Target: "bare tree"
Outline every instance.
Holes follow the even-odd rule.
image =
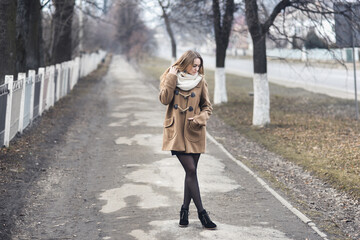
[[[172,51],[172,62],[176,57],[176,35],[181,35],[182,39],[188,33],[193,39],[200,40],[202,35],[215,33],[216,51],[215,89],[214,94],[214,103],[218,104],[223,102],[227,102],[227,97],[225,79],[225,69],[224,71],[226,53],[232,28],[234,13],[237,9],[237,4],[234,3],[234,0],[225,0],[221,1],[217,0],[212,0],[212,4],[206,0],[199,1],[191,0],[179,0],[175,1],[163,0],[157,0],[162,10],[162,17],[165,23],[166,29],[171,41]],[[174,34],[174,29],[178,29],[177,34]]]
[[[226,83],[225,68],[225,63],[226,51],[229,43],[229,39],[232,28],[232,25],[236,8],[234,0],[225,0],[220,4],[219,0],[213,0],[213,12],[214,28],[216,47],[216,62],[215,77],[214,100],[214,104],[219,104],[227,101]],[[223,9],[224,10],[220,9],[222,4]]]
[[[18,0],[17,11],[16,29],[17,29],[17,71],[22,72],[26,71],[30,69],[37,69],[41,65],[43,65],[42,37],[41,9],[40,0]]]
[[[157,0],[159,5],[160,6],[162,11],[162,15],[161,17],[163,18],[166,28],[166,30],[170,38],[171,43],[172,61],[173,62],[175,62],[176,58],[177,45],[171,24],[170,13],[171,6],[171,2],[170,0],[164,1],[166,0]]]
[[[175,61],[177,45],[176,38],[180,36],[183,41],[191,40],[198,45],[200,40],[203,40],[210,35],[215,34],[216,50],[215,92],[214,99],[215,104],[226,102],[227,98],[225,82],[225,72],[224,68],[225,64],[226,51],[229,43],[229,39],[231,32],[234,13],[237,8],[237,4],[234,3],[234,0],[214,0],[210,1],[206,0],[156,0],[161,10],[161,18],[164,20],[165,26],[171,42],[172,61]]]
[[[104,1],[92,0],[82,0],[76,7],[75,16],[73,20],[73,48],[74,52],[81,52],[82,50],[93,51],[102,48],[102,49],[107,48],[114,39],[112,37],[112,33],[116,30],[112,27],[116,24],[110,20],[108,12],[114,2],[115,1],[102,0]]]
[[[263,6],[259,9],[260,0],[245,0],[245,11],[249,32],[250,32],[253,44],[253,54],[254,76],[253,82],[254,86],[254,90],[253,125],[258,126],[264,126],[270,123],[270,97],[267,73],[266,38],[272,26],[277,31],[285,36],[285,39],[289,39],[287,32],[282,29],[278,24],[274,24],[276,19],[281,18],[280,25],[286,23],[286,9],[291,16],[294,16],[294,12],[298,12],[315,23],[313,24],[320,28],[323,22],[332,22],[333,14],[334,14],[333,5],[337,0],[319,0],[315,1],[311,0],[286,0],[276,1],[270,8],[269,14],[263,14],[259,15],[259,10],[266,8]]]
[[[266,34],[269,30],[269,29],[278,13],[287,6],[291,5],[290,4],[290,0],[284,0],[279,3],[276,8],[268,19],[265,23],[261,23],[259,18],[258,11],[258,5],[257,1],[251,0],[245,0],[245,9],[247,22],[250,34],[252,38],[253,44],[253,53],[254,75],[253,83],[254,85],[254,102],[253,121],[253,125],[262,126],[270,123],[270,114],[269,116],[270,107],[269,88],[267,76],[266,41]]]
[[[12,0],[2,0],[0,3],[0,33],[1,31],[0,38],[0,84],[4,83],[4,76],[8,74],[14,75],[16,70],[16,1]]]
[[[2,32],[0,35],[0,83],[3,82],[3,78],[5,74],[16,74],[16,72],[25,71],[29,69],[36,69],[41,65],[61,62],[71,59],[73,47],[72,42],[72,21],[74,13],[75,0],[19,0],[9,1],[5,0],[0,2],[0,28]],[[108,0],[104,0],[102,4],[95,0],[82,0],[88,4],[99,9],[103,12],[110,5]],[[97,7],[99,3],[103,7]],[[42,11],[46,7],[46,11]],[[45,39],[43,42],[43,35]]]
[[[145,24],[141,16],[141,10],[139,5],[139,1],[128,2],[124,0],[119,2],[113,7],[113,11],[112,15],[114,16],[116,24],[116,33],[115,37],[117,46],[119,51],[126,56],[128,60],[135,59],[140,59],[151,50],[155,43],[153,40],[153,33]]]
[[[55,13],[53,17],[53,23],[52,21],[53,30],[52,34],[53,34],[51,49],[52,54],[51,57],[51,61],[53,64],[56,63],[66,61],[71,59],[72,55],[72,39],[71,35],[72,31],[72,22],[75,4],[75,0],[53,0],[55,7]]]
[[[208,34],[211,31],[208,24],[210,19],[209,14],[210,14],[208,0],[142,0],[142,7],[146,8],[154,14],[157,11],[154,11],[153,6],[159,6],[159,11],[161,12],[156,18],[162,19],[164,23],[166,31],[170,39],[171,45],[171,54],[172,62],[174,62],[177,56],[177,42],[180,38],[184,42],[196,42],[204,39],[204,35]]]
[[[68,4],[68,0],[57,0],[58,3],[61,7],[55,8],[59,5],[55,5],[56,0],[47,0],[42,0],[42,5],[47,7],[42,16],[43,31],[44,61],[47,64],[51,64],[57,62],[57,60],[52,60],[56,44],[60,44],[58,37],[61,34],[55,32],[63,29],[65,32],[61,33],[66,35],[69,42],[67,56],[73,55],[71,56],[73,57],[79,54],[79,50],[80,43],[84,44],[82,50],[87,51],[93,51],[100,48],[106,48],[110,42],[114,40],[111,35],[114,31],[113,27],[115,24],[107,19],[107,12],[116,1],[102,0],[104,1],[92,0],[85,0],[77,1],[73,8],[66,8],[66,4]],[[63,16],[70,9],[74,9],[70,19]],[[83,17],[82,27],[79,20],[81,14]],[[81,39],[79,32],[83,32]],[[58,49],[62,49],[60,45]],[[71,23],[71,30],[69,28]],[[64,28],[68,28],[66,31]]]

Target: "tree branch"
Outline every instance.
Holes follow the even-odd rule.
[[[270,16],[262,26],[264,32],[268,32],[275,19],[282,10],[289,6],[291,6],[291,4],[290,0],[283,0],[277,4],[273,10],[273,11]]]
[[[265,6],[263,2],[261,2],[260,5],[263,10],[264,16],[265,14],[265,19],[268,19],[270,17],[268,11]]]
[[[42,9],[52,0],[48,0],[47,2],[42,5],[41,5],[40,9]]]
[[[233,19],[235,17],[233,17],[235,9],[234,0],[227,0],[226,2],[226,6],[225,15],[223,21],[223,34],[229,36],[231,31]]]

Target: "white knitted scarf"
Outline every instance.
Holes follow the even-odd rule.
[[[193,89],[202,79],[202,74],[201,76],[198,72],[194,75],[189,74],[184,72],[178,72],[177,75],[177,87],[185,91],[187,91]]]

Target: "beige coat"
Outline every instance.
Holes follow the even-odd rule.
[[[164,124],[163,143],[162,150],[184,151],[187,153],[205,153],[206,137],[206,123],[212,112],[212,107],[209,98],[207,84],[204,78],[203,78],[196,87],[188,91],[182,90],[176,87],[177,76],[168,72],[161,87],[159,97],[162,104],[168,105],[165,118]],[[188,120],[188,118],[194,118],[194,120]]]

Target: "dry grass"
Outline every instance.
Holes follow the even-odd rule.
[[[214,112],[226,122],[248,137],[260,143],[270,150],[279,154],[288,160],[297,163],[339,189],[347,192],[360,200],[360,135],[359,122],[354,119],[355,111],[353,101],[337,99],[325,95],[312,93],[296,88],[287,88],[270,83],[271,103],[271,124],[265,128],[255,128],[251,126],[252,116],[253,98],[248,94],[252,91],[252,79],[227,74],[228,103],[214,107]],[[153,59],[141,66],[145,73],[158,78],[170,62],[159,59]],[[212,71],[206,70],[206,78],[209,84],[210,95],[213,96],[214,75]]]

